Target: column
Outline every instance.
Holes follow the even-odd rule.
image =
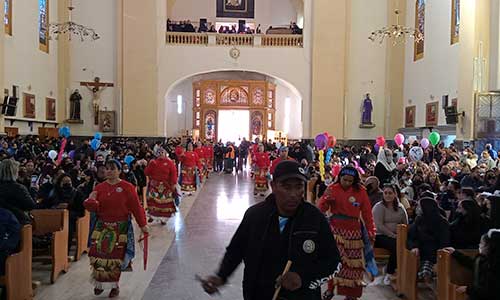
[[[58,87],[56,105],[57,112],[56,113],[56,120],[60,123],[64,122],[69,116],[68,106],[70,93],[69,91],[70,71],[70,47],[67,35],[62,35],[60,39],[57,41],[58,55]],[[69,0],[63,0],[61,1],[57,1],[58,9],[58,18],[57,22],[61,23],[69,20],[69,13],[68,8],[69,4]]]
[[[4,37],[5,35],[3,31],[3,21],[2,24],[2,30],[0,30],[0,89],[1,101],[3,101],[3,97],[4,95],[3,91],[4,87],[4,72],[5,74],[4,67]],[[3,115],[0,114],[0,135],[4,135],[4,119]],[[0,20],[4,20],[4,1],[0,1]]]
[[[339,139],[343,139],[345,136],[344,124],[345,120],[344,110],[345,106],[345,79],[346,65],[345,60],[347,43],[346,35],[348,31],[348,13],[349,0],[314,0],[312,4],[312,77],[312,83],[311,132],[313,136],[319,133],[327,131]]]
[[[490,90],[500,90],[500,2],[497,0],[491,0],[491,13],[490,18],[491,22],[490,41]]]

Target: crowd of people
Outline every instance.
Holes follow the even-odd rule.
[[[174,21],[167,18],[167,30],[168,32],[207,33],[232,34],[261,34],[262,32],[261,24],[258,24],[256,28],[252,28],[249,26],[243,26],[243,27],[235,25],[225,26],[221,26],[217,29],[215,25],[204,22],[200,23],[199,26],[194,26],[190,20]],[[298,23],[292,21],[288,28],[291,34],[302,34],[303,30],[296,24]],[[266,30],[266,34],[272,33],[273,26],[271,26]],[[278,28],[282,29],[284,27],[278,26],[279,27],[274,26],[274,28]]]
[[[162,224],[176,212],[182,196],[195,192],[210,173],[232,174],[247,170],[255,181],[254,196],[268,196],[264,202],[286,197],[288,190],[302,200],[308,194],[302,181],[312,182],[311,201],[326,217],[338,250],[340,265],[334,276],[328,276],[328,287],[323,299],[332,298],[335,289],[348,300],[361,298],[364,273],[378,274],[373,259],[373,247],[386,249],[392,254],[385,269],[384,284],[391,284],[397,271],[396,230],[398,224],[409,224],[408,248],[420,258],[419,279],[432,283],[437,250],[444,249],[463,261],[459,249],[479,249],[477,268],[481,268],[482,281],[476,281],[466,290],[472,299],[494,299],[489,296],[498,291],[494,283],[500,279],[498,259],[500,243],[500,219],[499,214],[500,192],[500,168],[498,154],[489,144],[478,155],[471,147],[459,152],[453,145],[446,147],[442,144],[427,147],[417,160],[410,152],[412,148],[420,146],[418,140],[399,147],[381,147],[377,151],[373,145],[334,147],[328,161],[319,161],[323,157],[313,143],[305,141],[286,146],[257,139],[253,142],[243,139],[237,147],[235,143],[182,141],[173,138],[151,144],[139,139],[114,138],[103,142],[97,147],[89,140],[75,141],[71,137],[57,159],[49,158],[49,151],[60,151],[62,138],[42,139],[36,136],[0,138],[0,209],[11,211],[20,225],[32,222],[28,211],[35,209],[63,208],[69,210],[69,244],[73,241],[76,221],[87,210],[92,211],[90,261],[93,269],[94,293],[99,294],[111,287],[110,297],[119,295],[118,281],[122,270],[128,269],[134,252],[131,219],[133,215],[144,236],[148,234],[147,224],[158,220]],[[203,281],[206,291],[214,292],[234,270],[224,268],[223,281],[213,277]],[[119,238],[120,247],[113,247],[105,242],[111,232]],[[297,173],[293,178],[279,170],[290,161],[296,164],[287,168]],[[286,231],[287,221],[295,215],[280,215],[280,229]],[[2,268],[6,257],[17,249],[12,248],[1,253]],[[301,179],[290,185],[286,179]],[[294,284],[283,284],[293,288]]]

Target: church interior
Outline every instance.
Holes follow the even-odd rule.
[[[233,143],[237,146],[256,139],[289,146],[302,141],[315,142],[318,133],[333,137],[338,145],[363,145],[379,138],[390,140],[399,133],[410,143],[438,132],[444,147],[483,147],[487,142],[500,149],[500,1],[495,0],[67,0],[0,0],[0,16],[4,21],[4,33],[0,33],[0,86],[4,89],[0,118],[0,141],[12,141],[18,138],[64,140],[64,145],[86,143],[95,150],[100,150],[101,139],[108,144],[141,141],[152,143],[168,140]],[[199,278],[213,273],[248,207],[264,200],[253,195],[253,170],[247,165],[239,175],[210,174],[194,192],[184,193],[175,213],[166,223],[149,223],[149,249],[138,239],[142,227],[134,221],[136,244],[133,271],[122,273],[119,299],[211,299],[200,285]],[[85,240],[68,238],[68,213],[60,210],[36,211],[35,217],[50,221],[33,223],[33,241],[37,232],[50,237],[49,253],[35,259],[36,252],[28,242],[21,245],[30,255],[16,267],[27,271],[0,276],[1,299],[97,299],[108,295],[95,296],[89,277],[88,219],[77,221],[75,234],[85,236]],[[451,285],[464,281],[465,276],[449,274],[454,262],[438,263],[435,284],[416,283],[416,261],[408,262],[401,255],[398,259],[398,273],[392,284],[384,285],[382,276],[366,282],[361,300],[392,299],[454,299]],[[240,267],[214,299],[242,299],[243,267]],[[15,280],[19,293],[6,293],[4,287]],[[55,243],[69,244],[69,253],[59,253]],[[390,257],[384,252],[374,252],[384,262]],[[398,251],[404,252],[406,240],[400,242],[398,236]],[[143,260],[147,260],[148,268],[143,270]],[[55,147],[53,160],[60,151]],[[330,299],[345,299],[339,295]]]

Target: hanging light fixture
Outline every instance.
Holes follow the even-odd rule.
[[[58,40],[60,35],[64,35],[64,34],[68,33],[68,39],[71,40],[73,35],[80,38],[82,42],[89,38],[93,42],[101,37],[96,33],[94,29],[85,26],[72,21],[72,11],[76,8],[72,4],[72,0],[70,0],[68,8],[69,12],[69,21],[62,23],[50,23],[50,32],[49,39],[53,39]]]
[[[396,19],[397,20],[396,24],[388,27],[384,27],[378,30],[372,32],[369,38],[373,43],[377,41],[381,44],[386,40],[391,40],[393,45],[401,44],[405,44],[409,38],[413,38],[416,44],[424,40],[424,35],[417,29],[411,27],[407,27],[400,24],[400,20],[399,16],[400,12],[399,9],[395,9]]]

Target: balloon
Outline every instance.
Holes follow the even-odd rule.
[[[384,137],[382,136],[380,136],[376,138],[376,143],[379,147],[383,147],[384,146],[386,142]]]
[[[70,128],[68,126],[64,126],[60,128],[59,129],[59,135],[65,138],[69,138],[70,136]]]
[[[420,144],[423,149],[427,149],[429,147],[429,143],[430,144],[428,139],[427,138],[423,138],[420,143]]]
[[[126,155],[128,156],[125,156],[124,161],[130,168],[131,163],[135,160],[135,157],[130,155]]]
[[[48,157],[53,160],[58,156],[58,155],[57,151],[53,150],[50,150],[48,154]]]
[[[409,154],[410,158],[414,161],[419,161],[423,158],[424,152],[422,148],[417,146],[410,148]]]
[[[65,148],[67,143],[67,139],[65,138],[63,138],[61,144],[58,155],[56,162],[56,165],[60,165],[60,164],[62,161]]]
[[[102,133],[98,132],[96,132],[94,136],[94,139],[99,140],[103,139],[102,138]]]
[[[71,150],[68,154],[68,158],[69,157],[73,160],[74,160],[75,152],[75,150]]]
[[[95,139],[93,139],[90,144],[92,149],[95,151],[96,150],[100,147],[101,142],[99,140]]]
[[[336,138],[333,136],[328,136],[328,147],[331,148],[335,147],[335,146],[337,142]]]
[[[415,141],[416,140],[414,136],[410,136],[412,137],[409,137],[408,141],[411,146]]]
[[[432,145],[435,146],[440,142],[440,134],[436,132],[432,132],[429,136],[429,138],[428,138]]]
[[[327,145],[328,141],[327,137],[323,134],[318,134],[315,139],[315,143],[316,147],[320,150],[324,149]]]
[[[404,135],[400,133],[399,133],[397,134],[396,134],[394,138],[394,142],[395,142],[397,146],[399,146],[403,144],[405,139]]]

